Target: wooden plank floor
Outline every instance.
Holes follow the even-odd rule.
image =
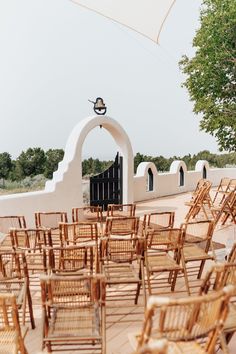
[[[129,340],[128,333],[136,333],[141,330],[143,318],[144,309],[141,305],[138,309],[140,314],[134,315],[135,309],[134,305],[126,308],[127,314],[126,316],[117,316],[114,324],[112,325],[107,324],[107,354],[130,354],[134,351]],[[179,227],[185,216],[188,208],[183,204],[190,199],[190,193],[183,193],[183,194],[137,203],[137,215],[142,215],[146,212],[157,211],[175,211],[175,226]],[[37,354],[41,353],[42,330],[41,323],[40,290],[34,287],[32,293],[34,308],[34,313],[36,321],[36,328],[28,332],[25,341],[29,354]],[[225,227],[217,228],[213,236],[213,240],[229,245],[233,243],[233,239],[236,243],[236,226],[227,226]],[[235,334],[230,343],[229,348],[230,354],[236,353],[236,338]],[[183,280],[180,279],[177,289],[179,290],[183,290]],[[218,255],[223,259],[225,253],[219,250]],[[111,313],[115,314],[118,309],[112,309]],[[139,299],[140,304],[142,301],[142,293]],[[206,268],[210,266],[210,262],[208,262]],[[65,352],[71,354],[73,352]],[[110,318],[108,315],[108,321]],[[62,351],[61,353],[66,353]]]

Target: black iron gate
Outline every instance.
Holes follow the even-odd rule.
[[[122,204],[122,198],[123,200],[122,193],[123,168],[122,162],[123,164],[123,158],[117,153],[114,163],[105,171],[97,175],[90,178],[90,206],[101,206],[103,210],[107,210],[107,204]]]

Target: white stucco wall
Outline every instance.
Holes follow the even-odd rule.
[[[80,121],[75,127],[70,135],[66,145],[64,159],[59,164],[58,169],[53,175],[53,179],[47,182],[43,191],[0,196],[0,215],[24,215],[28,226],[34,226],[34,212],[39,211],[66,211],[70,221],[71,215],[71,209],[75,207],[83,206],[82,170],[82,149],[84,141],[91,130],[100,125],[111,134],[118,146],[118,150],[123,157],[123,203],[129,203],[146,200],[193,190],[197,184],[198,180],[202,178],[204,165],[207,173],[207,179],[211,180],[213,185],[217,185],[222,177],[236,178],[236,168],[214,169],[210,169],[207,161],[198,161],[194,171],[187,171],[186,164],[182,161],[174,161],[171,165],[169,173],[159,173],[152,162],[143,162],[138,166],[136,175],[134,177],[133,166],[133,153],[130,141],[126,133],[117,121],[107,116],[93,116]],[[151,169],[153,176],[153,190],[149,192],[147,186],[148,170]],[[184,185],[180,187],[180,176],[179,171],[182,166],[184,173]]]
[[[105,129],[111,134],[117,144],[119,152],[123,157],[123,203],[133,203],[133,151],[127,134],[117,121],[107,116],[92,116],[81,121],[76,125],[68,139],[65,150],[65,154],[63,159],[59,164],[58,169],[53,175],[53,179],[47,182],[43,191],[10,195],[0,197],[0,215],[24,215],[28,226],[34,226],[34,212],[39,211],[66,211],[70,220],[72,207],[79,207],[83,205],[82,184],[82,149],[84,141],[90,131],[94,128],[101,125]]]
[[[170,167],[170,172],[164,173],[158,173],[156,167],[152,163],[152,169],[154,177],[154,190],[151,192],[147,191],[146,185],[148,176],[147,177],[147,172],[149,164],[148,162],[142,163],[138,166],[136,175],[134,177],[134,200],[135,202],[157,198],[163,196],[172,195],[194,190],[199,179],[203,178],[203,169],[205,165],[207,175],[207,179],[211,181],[214,186],[218,185],[222,177],[236,178],[236,168],[210,169],[208,161],[199,160],[196,164],[194,171],[188,171],[184,162],[175,160]],[[179,186],[179,172],[181,165],[184,172],[184,186]],[[146,169],[143,167],[146,166]]]

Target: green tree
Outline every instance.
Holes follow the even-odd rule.
[[[236,0],[203,0],[200,18],[200,27],[195,36],[193,41],[193,45],[196,49],[195,55],[191,60],[185,55],[180,62],[180,66],[182,70],[187,76],[184,86],[188,89],[191,100],[194,101],[194,113],[201,113],[200,128],[205,131],[216,137],[220,150],[232,151],[236,151],[236,45]]]
[[[38,148],[30,148],[25,152],[23,151],[17,159],[16,164],[18,168],[21,172],[21,178],[23,178],[27,176],[33,176],[44,173],[46,159],[45,152],[41,148],[37,147]]]
[[[12,164],[11,155],[9,153],[5,152],[4,153],[0,153],[0,177],[2,180],[3,181],[2,184],[4,187],[4,180],[7,179],[12,168]]]
[[[137,168],[140,163],[142,162],[149,161],[145,159],[145,155],[143,155],[138,152],[137,152],[134,158],[134,172],[136,173]]]
[[[45,163],[44,176],[47,178],[51,179],[53,175],[53,172],[57,170],[58,166],[58,163],[62,160],[64,156],[64,152],[63,149],[49,149],[46,153],[46,159]]]

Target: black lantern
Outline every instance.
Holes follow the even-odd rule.
[[[103,100],[101,97],[97,97],[95,102],[90,100],[88,101],[91,102],[94,104],[94,112],[99,115],[105,115],[107,110],[107,109]]]

